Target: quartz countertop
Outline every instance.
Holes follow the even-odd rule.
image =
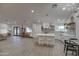
[[[42,33],[36,34],[38,36],[57,36],[54,34],[50,33],[46,34]]]

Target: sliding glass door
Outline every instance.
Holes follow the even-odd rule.
[[[20,27],[13,27],[13,35],[18,36],[20,35]]]

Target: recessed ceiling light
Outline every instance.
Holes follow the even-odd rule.
[[[34,10],[31,10],[32,13],[34,13]]]
[[[65,6],[64,8],[63,6],[62,10],[66,10]]]

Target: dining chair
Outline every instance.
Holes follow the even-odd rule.
[[[72,52],[72,56],[75,51],[77,57],[78,53],[77,55],[78,51],[78,47],[77,44],[76,44],[73,42],[69,40],[65,40],[64,43],[65,41],[64,50],[66,57],[68,55],[68,51],[71,51]]]
[[[71,38],[68,40],[64,40],[64,53],[66,49],[66,47],[69,41],[78,40],[77,38]]]

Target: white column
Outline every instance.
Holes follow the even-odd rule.
[[[77,18],[75,22],[76,24],[76,37],[79,38],[79,18]]]
[[[33,24],[32,27],[33,25],[33,29],[32,34],[34,38],[36,36],[34,35],[41,33],[41,24]]]

